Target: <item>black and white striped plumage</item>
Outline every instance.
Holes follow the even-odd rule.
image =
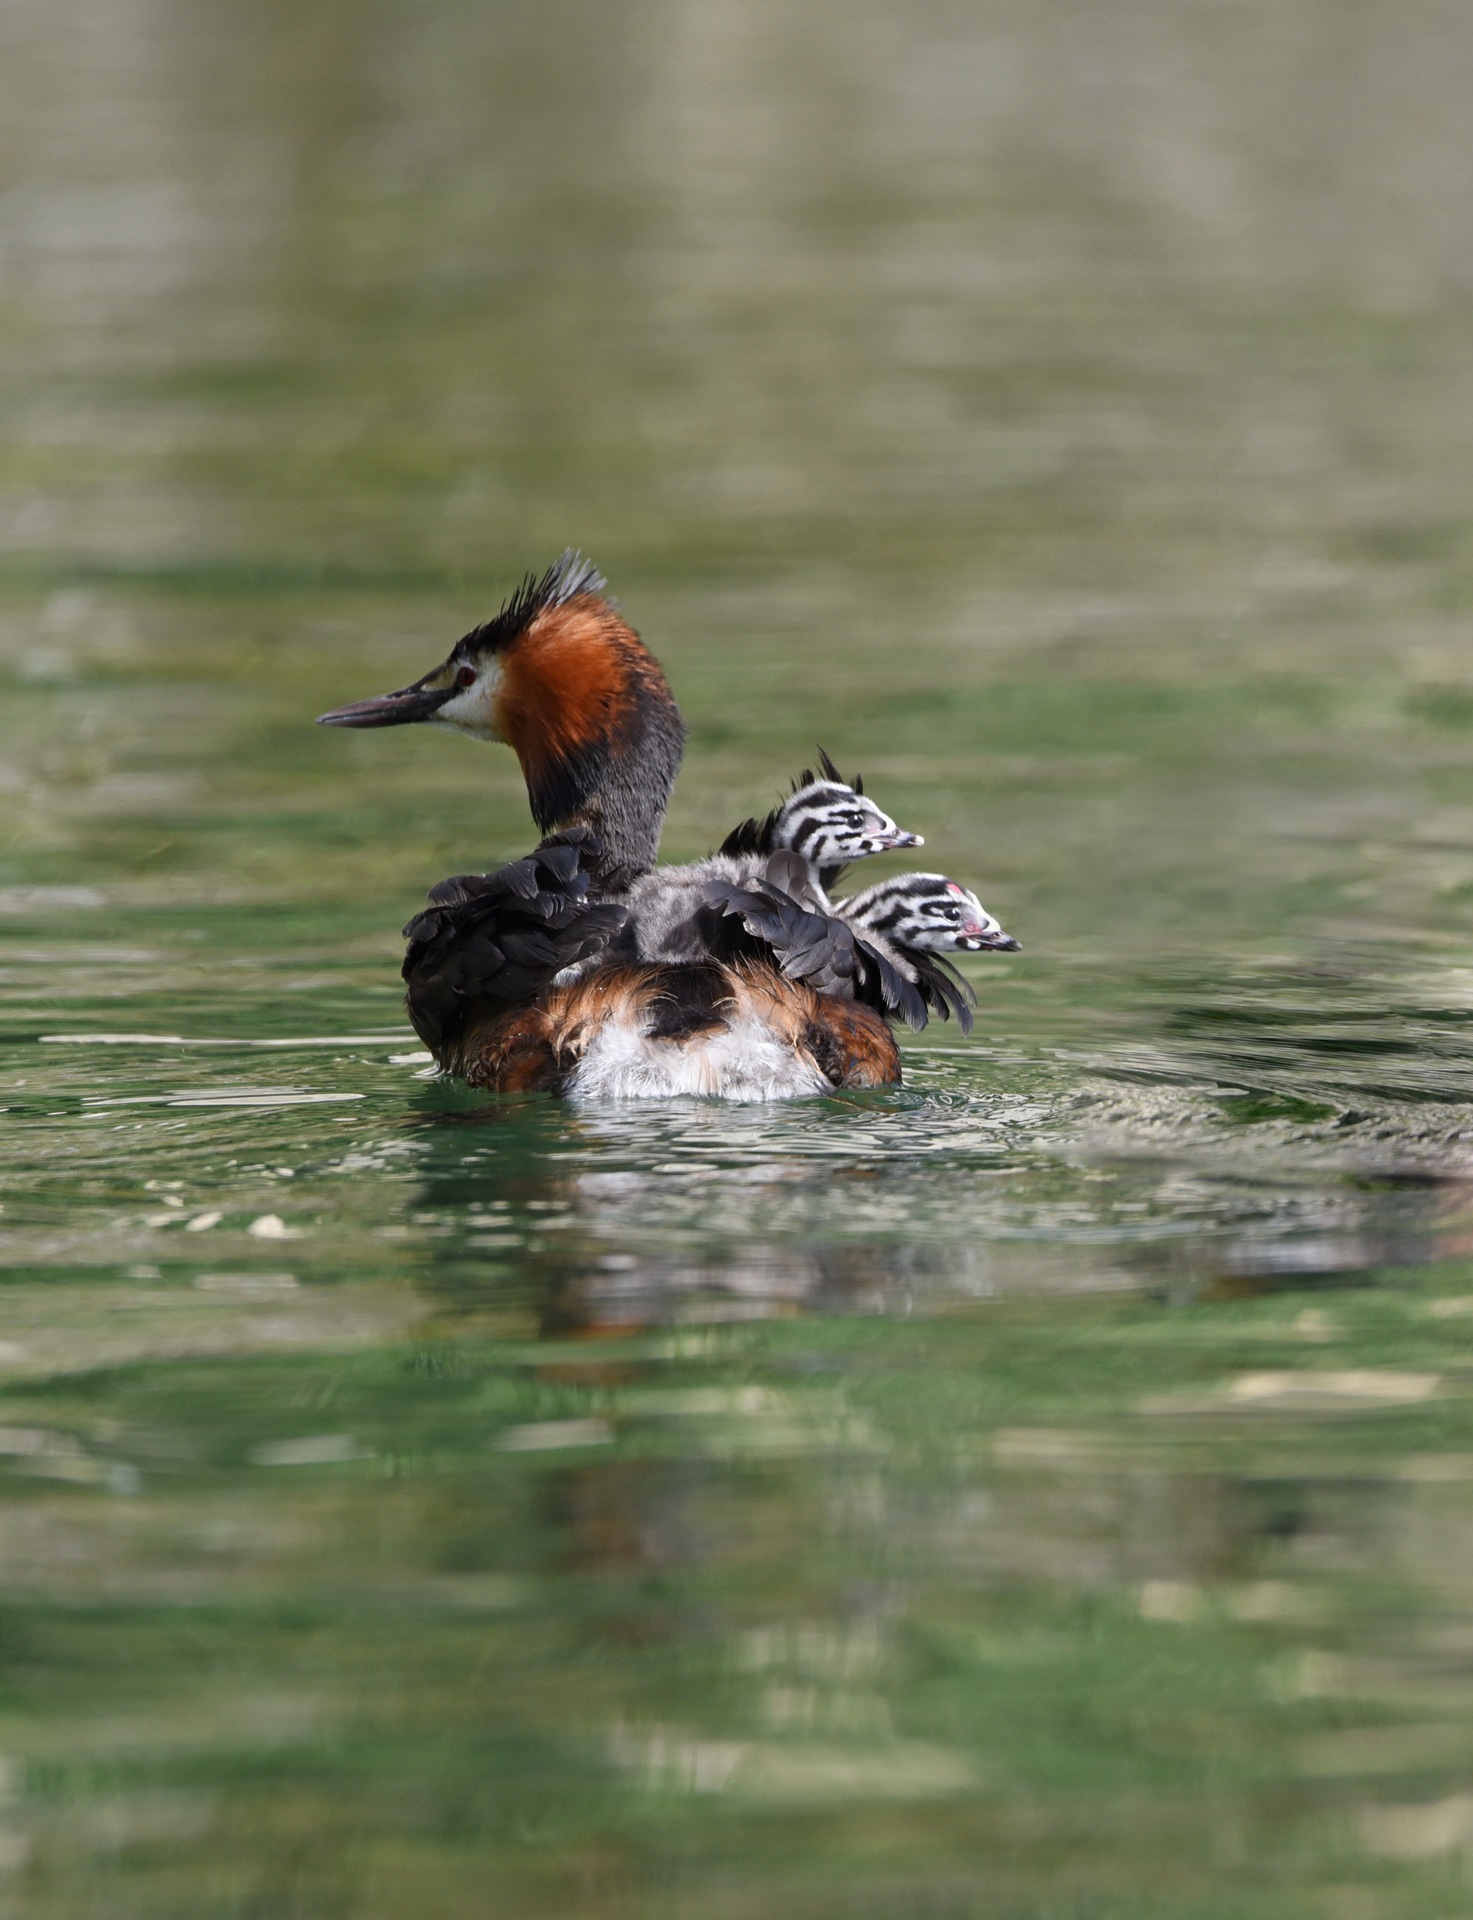
[[[944,963],[922,949],[904,950],[887,939],[841,917],[807,888],[802,862],[792,853],[779,852],[769,856],[762,874],[743,884],[711,884],[698,927],[709,954],[726,963],[765,956],[776,961],[783,974],[836,999],[857,1001],[886,1017],[897,1017],[917,1031],[925,1026],[929,1012],[957,1018],[964,1031],[970,1031],[972,990]]]
[[[700,964],[711,957],[705,913],[724,889],[748,887],[771,880],[770,862],[780,858],[786,893],[803,910],[825,914],[831,909],[825,886],[847,864],[885,850],[921,845],[921,838],[904,830],[862,793],[862,782],[845,783],[825,754],[820,775],[801,773],[788,798],[761,822],[749,820],[729,835],[718,852],[699,861],[656,868],[636,881],[628,893],[629,919],[619,948],[629,956],[650,964]]]
[[[834,912],[858,930],[880,936],[898,949],[933,953],[1019,950],[1019,945],[984,908],[975,894],[943,874],[907,873],[892,877],[834,903]]]
[[[818,883],[827,891],[845,865],[880,852],[924,845],[923,838],[898,827],[864,792],[862,778],[846,781],[828,755],[820,749],[818,773],[807,769],[799,775],[788,798],[761,820],[747,819],[724,840],[719,853],[735,857],[767,855],[777,851],[793,851],[806,862]]]

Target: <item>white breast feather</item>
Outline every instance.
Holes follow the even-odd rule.
[[[610,1021],[599,1029],[566,1089],[570,1097],[582,1101],[663,1098],[680,1095],[702,1095],[749,1103],[810,1096],[832,1090],[816,1066],[752,1014],[738,1013],[732,1021],[682,1042],[652,1038],[629,1023]]]

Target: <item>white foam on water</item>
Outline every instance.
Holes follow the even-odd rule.
[[[143,1033],[75,1033],[45,1034],[38,1036],[39,1044],[133,1046],[223,1049],[287,1050],[344,1047],[376,1047],[386,1044],[403,1044],[407,1037],[403,1029],[373,1034],[254,1039],[202,1038]]]
[[[177,1108],[272,1108],[361,1101],[366,1096],[356,1092],[304,1092],[267,1088],[242,1088],[205,1092],[188,1089],[157,1094],[113,1097],[84,1096],[84,1106],[89,1113],[141,1105],[150,1105]]]

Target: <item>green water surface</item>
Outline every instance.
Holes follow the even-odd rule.
[[[1458,1920],[1473,1910],[1473,904],[1473,24],[1453,6],[1196,0],[850,0],[494,0],[56,0],[0,19],[0,1914],[47,1920],[773,1920]],[[668,670],[692,730],[665,851],[689,857],[773,798],[822,741],[1025,945],[972,963],[980,1020],[907,1040],[904,1089],[758,1110],[689,1102],[605,1110],[472,1096],[432,1080],[400,1008],[398,930],[435,879],[524,851],[532,833],[514,760],[427,729],[328,734],[313,714],[411,679],[565,544],[585,547]]]

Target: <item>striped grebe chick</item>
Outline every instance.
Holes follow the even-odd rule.
[[[809,867],[813,881],[826,895],[846,865],[884,851],[922,847],[924,839],[902,829],[865,794],[861,775],[847,782],[826,752],[819,748],[819,773],[806,769],[795,779],[790,796],[761,820],[747,819],[729,834],[719,850],[723,856],[749,858],[786,850],[797,854]]]
[[[845,782],[826,754],[821,753],[822,777],[805,770],[794,782],[790,795],[762,821],[748,820],[730,834],[719,851],[695,862],[658,867],[635,882],[628,895],[629,917],[618,950],[647,963],[699,963],[712,958],[704,917],[722,887],[747,886],[766,879],[773,854],[785,854],[786,888],[801,905],[826,913],[831,910],[825,884],[847,865],[883,851],[923,845],[922,837],[902,829],[863,793],[862,781]]]

